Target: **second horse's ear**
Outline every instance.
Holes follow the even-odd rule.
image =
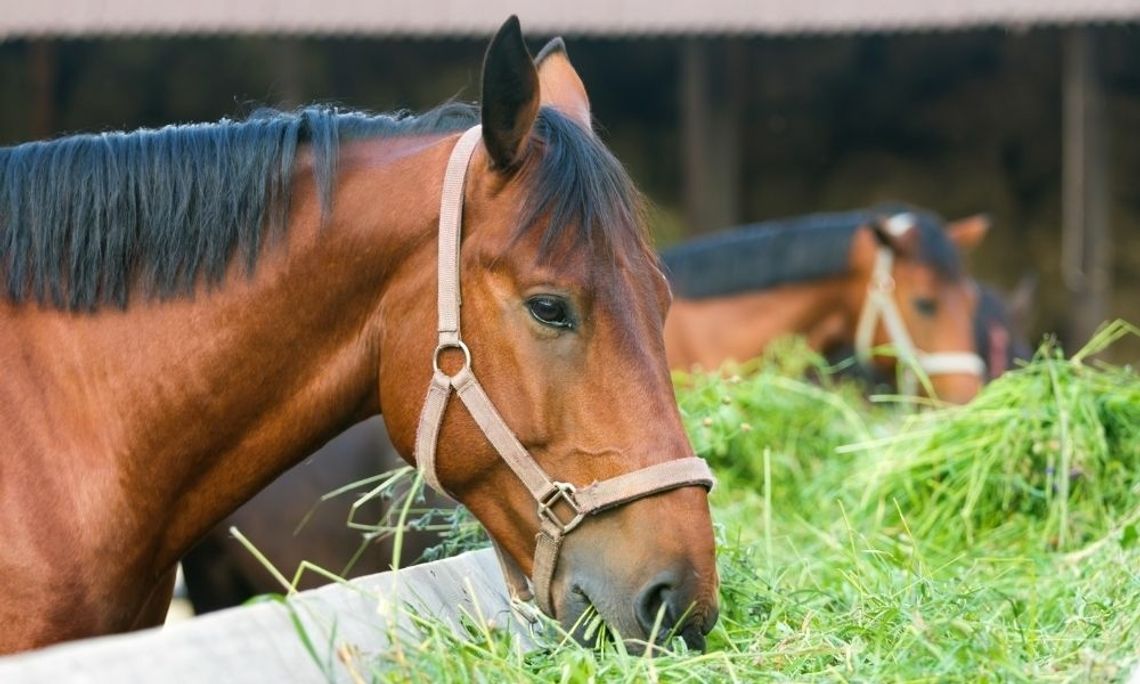
[[[987,214],[979,214],[948,223],[945,229],[949,238],[961,252],[969,252],[978,246],[983,240],[991,226],[991,220]]]
[[[533,61],[526,47],[517,17],[512,15],[502,26],[492,40],[485,55],[482,77],[482,102],[481,106],[482,138],[495,168],[509,169],[519,162],[523,156],[540,104],[539,77]]]
[[[563,40],[559,37],[551,40],[539,53],[536,62],[540,84],[541,104],[555,109],[572,119],[588,131],[592,131],[592,118],[589,100],[583,82],[571,63]]]

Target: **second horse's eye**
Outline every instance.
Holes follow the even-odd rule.
[[[924,316],[931,317],[935,315],[937,311],[937,302],[934,298],[920,297],[914,299],[914,305],[917,311]]]
[[[568,304],[563,299],[551,296],[536,296],[527,300],[526,304],[532,317],[540,323],[549,327],[566,329],[574,327],[568,308]]]

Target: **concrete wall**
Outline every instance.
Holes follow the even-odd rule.
[[[159,629],[69,643],[0,659],[0,682],[7,684],[43,683],[148,684],[155,682],[276,682],[353,681],[353,670],[367,673],[361,664],[387,650],[393,630],[412,630],[408,620],[392,609],[406,601],[423,614],[442,618],[457,626],[461,614],[481,615],[526,637],[528,626],[513,614],[494,551],[486,549],[398,571],[368,576],[343,585],[332,585],[301,593],[288,600],[288,606],[275,602],[264,602],[223,611]],[[299,620],[323,665],[319,665],[304,646],[293,617]],[[335,640],[329,642],[335,624]]]

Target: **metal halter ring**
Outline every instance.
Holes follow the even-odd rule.
[[[454,340],[456,341],[442,342],[438,344],[433,354],[432,361],[434,371],[438,373],[441,372],[439,361],[441,352],[450,348],[456,348],[462,351],[465,359],[464,366],[460,371],[471,368],[472,361],[471,352],[465,343],[461,340]]]
[[[560,529],[562,534],[566,534],[578,526],[585,517],[585,513],[581,511],[574,497],[576,490],[573,484],[565,482],[551,482],[551,488],[538,500],[538,515],[540,520],[544,519],[549,521]],[[553,506],[560,501],[566,503],[574,512],[574,517],[568,522],[564,523],[553,510]]]

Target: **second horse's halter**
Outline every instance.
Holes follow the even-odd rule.
[[[975,352],[924,352],[915,346],[894,298],[894,280],[892,276],[894,253],[890,247],[881,244],[877,251],[874,267],[869,282],[867,296],[857,325],[855,343],[856,355],[860,362],[869,364],[873,354],[872,343],[877,323],[881,316],[889,341],[894,347],[900,361],[907,365],[900,388],[903,394],[912,395],[916,393],[918,380],[911,368],[916,367],[927,375],[970,374],[985,378],[985,361]],[[910,213],[901,213],[888,218],[882,225],[887,232],[897,237],[917,228],[916,217]]]

